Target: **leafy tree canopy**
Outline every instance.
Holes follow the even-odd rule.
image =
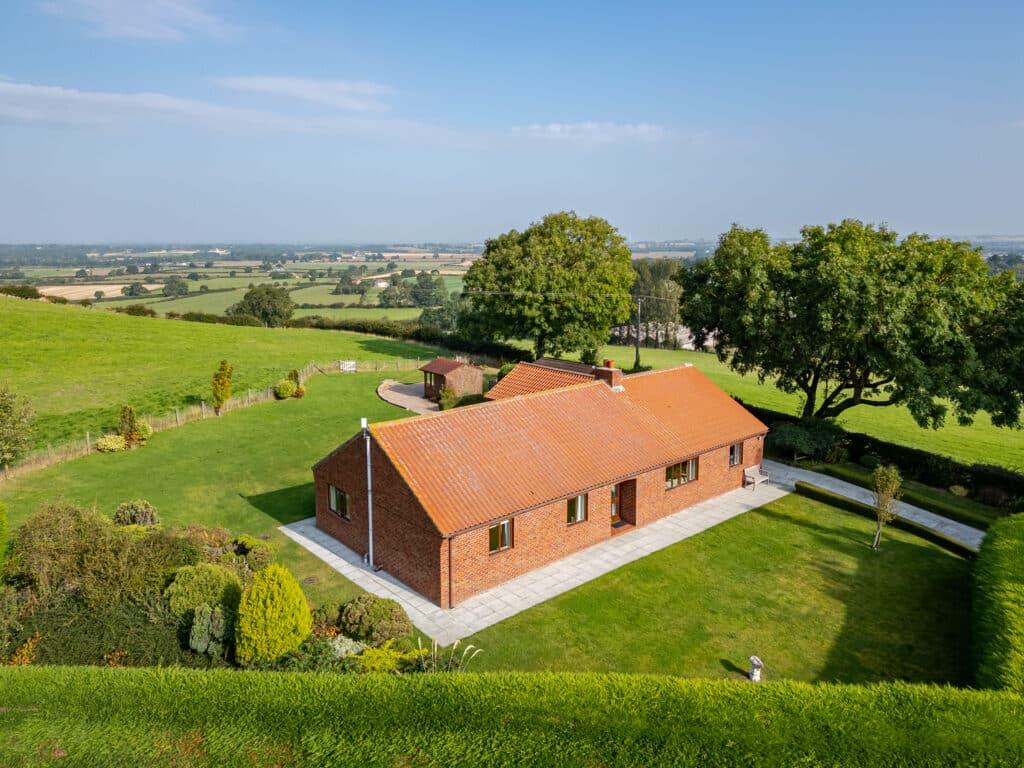
[[[513,230],[487,242],[482,257],[474,263],[465,276],[465,292],[472,303],[473,313],[467,317],[478,332],[494,339],[532,338],[536,356],[595,349],[606,342],[611,325],[627,320],[631,307],[630,288],[635,278],[631,265],[631,253],[621,235],[606,220],[596,217],[580,218],[573,211],[551,214],[522,232]]]
[[[189,293],[189,287],[186,281],[178,275],[173,275],[166,280],[162,291],[164,295],[169,297],[176,296],[183,296]]]
[[[921,426],[941,426],[950,404],[960,421],[966,424],[980,407],[991,408],[996,424],[1016,423],[1020,404],[991,376],[992,359],[981,342],[992,333],[991,322],[1006,305],[1012,284],[1002,277],[991,278],[980,252],[968,244],[914,234],[900,241],[894,231],[850,220],[825,227],[804,227],[800,242],[772,244],[766,232],[734,226],[722,236],[713,257],[680,271],[682,321],[694,331],[698,343],[714,338],[719,357],[740,373],[756,373],[762,381],[772,377],[779,389],[804,395],[803,417],[831,418],[857,405],[877,407],[903,403]]]
[[[253,316],[260,320],[265,326],[274,327],[285,325],[294,312],[294,303],[289,293],[284,287],[266,286],[259,286],[248,290],[241,301],[228,308],[227,314],[231,316]]]

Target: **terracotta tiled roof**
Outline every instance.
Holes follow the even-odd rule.
[[[625,378],[625,391],[613,392],[604,382],[591,382],[408,419],[372,425],[371,432],[444,536],[684,459],[693,454],[764,432],[767,428],[693,368],[686,367]]]
[[[441,375],[445,375],[467,364],[459,361],[441,357],[438,357],[421,367],[420,371],[433,373]]]
[[[633,375],[624,377],[622,383],[629,398],[653,415],[658,422],[674,432],[684,453],[691,456],[769,431],[768,427],[712,382],[694,366],[682,366],[676,368]]]
[[[594,374],[553,368],[539,363],[519,363],[484,395],[487,399],[498,400],[593,381]]]

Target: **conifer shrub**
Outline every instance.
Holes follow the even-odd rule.
[[[246,564],[253,572],[261,570],[272,562],[275,554],[275,548],[272,544],[249,535],[241,535],[232,540],[232,545],[236,554],[244,558]]]
[[[125,438],[120,435],[105,435],[99,438],[95,442],[95,447],[97,451],[107,453],[121,452],[127,450],[128,444]]]
[[[223,566],[211,563],[202,563],[184,567],[178,570],[172,582],[163,593],[173,614],[179,617],[190,619],[198,607],[204,604],[212,606],[224,606],[234,612],[238,607],[242,592],[242,583],[237,575]]]
[[[189,638],[189,646],[195,653],[208,655],[215,659],[223,659],[228,656],[233,639],[233,613],[222,605],[217,605],[212,607],[208,604],[203,604],[195,608]]]
[[[232,392],[232,380],[233,368],[227,360],[221,360],[219,366],[212,379],[212,393],[214,409],[216,414],[220,415],[223,407],[230,400]]]
[[[275,397],[280,400],[288,399],[294,397],[297,387],[295,383],[289,379],[283,379],[276,384],[274,391]]]
[[[114,522],[118,525],[134,525],[149,526],[158,525],[160,521],[157,511],[151,503],[143,499],[130,500],[119,504],[114,515]]]
[[[394,600],[382,598],[368,593],[356,596],[343,606],[339,619],[339,625],[343,632],[350,637],[366,642],[373,646],[381,646],[387,642],[410,635],[412,631],[412,624],[402,607]]]
[[[255,574],[253,583],[243,594],[239,607],[236,628],[236,658],[240,664],[249,665],[273,661],[297,649],[312,632],[312,614],[299,584],[288,570],[280,565],[272,564]]]

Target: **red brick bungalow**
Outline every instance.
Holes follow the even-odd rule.
[[[370,550],[372,518],[372,562],[440,606],[451,607],[473,595],[630,528],[646,524],[743,485],[744,468],[761,464],[766,426],[691,366],[626,376],[617,368],[594,368],[597,379],[438,413],[368,426],[314,466],[317,526],[366,558]]]

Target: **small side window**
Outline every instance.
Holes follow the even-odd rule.
[[[351,520],[349,494],[333,485],[329,485],[329,508],[331,512],[347,520]]]
[[[513,545],[513,521],[510,519],[501,522],[489,528],[489,551],[492,553],[511,548]]]

